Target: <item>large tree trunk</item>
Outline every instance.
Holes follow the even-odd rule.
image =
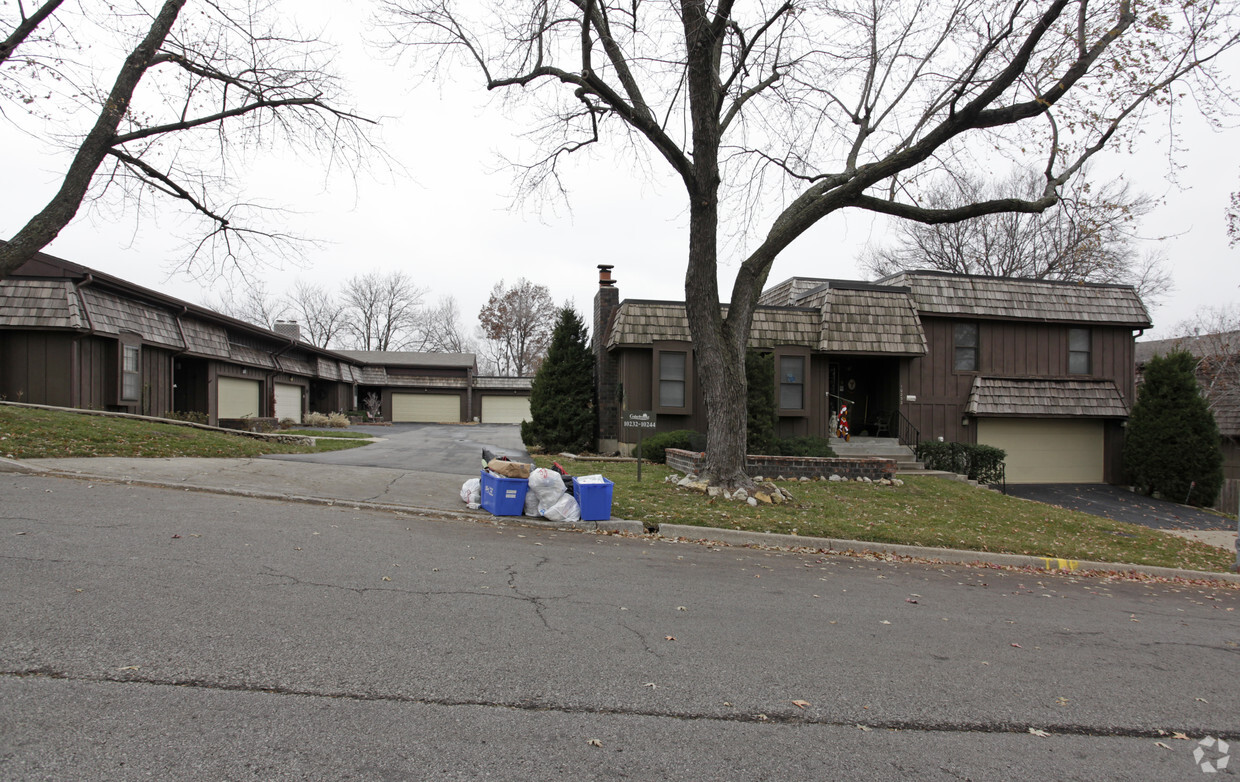
[[[753,485],[745,470],[745,449],[747,436],[746,383],[744,368],[744,352],[748,327],[747,318],[743,334],[735,334],[733,318],[724,319],[721,314],[716,270],[717,262],[717,203],[713,193],[709,197],[694,201],[690,211],[690,256],[686,276],[686,310],[694,342],[694,359],[707,413],[707,446],[703,477],[712,484],[734,488]]]
[[[704,398],[707,417],[707,451],[702,476],[712,484],[732,488],[753,486],[745,468],[747,422],[744,354],[750,323],[748,304],[740,309],[739,317],[722,318],[718,282],[718,249],[717,244],[720,173],[718,164],[721,129],[719,115],[721,86],[718,75],[724,26],[712,22],[704,0],[680,0],[687,45],[687,79],[692,126],[693,153],[691,174],[685,178],[690,202],[689,258],[686,273],[686,311],[694,344],[696,367]]]

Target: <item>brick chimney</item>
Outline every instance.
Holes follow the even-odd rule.
[[[614,316],[620,306],[620,295],[611,276],[612,265],[601,264],[597,267],[599,271],[599,288],[594,299],[593,348],[595,359],[595,402],[598,449],[600,453],[611,453],[619,449],[620,383],[617,359],[605,349]]]
[[[301,341],[300,328],[297,321],[293,321],[277,320],[272,331],[297,341]]]

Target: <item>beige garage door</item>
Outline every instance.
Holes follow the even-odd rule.
[[[461,404],[459,395],[401,393],[392,395],[392,421],[397,422],[425,422],[434,423],[459,422]]]
[[[520,423],[526,420],[531,420],[529,401],[528,397],[516,396],[493,396],[482,396],[481,415],[482,423]]]
[[[227,377],[219,377],[217,383],[218,396],[217,409],[219,418],[239,418],[247,416],[255,417],[259,415],[261,386],[259,381]]]
[[[288,418],[298,423],[302,423],[302,387],[294,384],[275,383],[274,387],[275,391],[275,415],[277,419],[282,420]]]
[[[1006,480],[1011,483],[1103,483],[1104,453],[1104,429],[1102,420],[1020,419],[996,419],[982,418],[977,421],[979,443],[998,447],[1006,451]]]

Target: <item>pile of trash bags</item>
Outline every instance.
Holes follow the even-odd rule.
[[[558,522],[572,522],[581,520],[580,506],[572,491],[572,478],[557,464],[552,468],[537,468],[532,465],[501,459],[492,459],[485,464],[487,469],[496,475],[506,478],[526,479],[529,483],[525,498],[523,515]],[[472,478],[463,483],[460,494],[461,498],[471,510],[481,507],[481,478]],[[603,475],[582,476],[576,480],[582,483],[603,483]]]

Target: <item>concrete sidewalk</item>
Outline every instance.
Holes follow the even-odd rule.
[[[89,458],[10,460],[0,458],[0,472],[25,472],[193,491],[207,491],[266,499],[347,505],[419,515],[486,520],[497,518],[484,511],[468,509],[458,496],[463,482],[476,476],[374,467],[321,464],[261,458],[135,458],[99,457]],[[663,524],[658,533],[664,537],[708,541],[734,545],[806,548],[843,552],[887,554],[932,561],[1068,570],[1135,571],[1166,578],[1211,579],[1240,583],[1240,575],[1203,572],[1113,563],[1081,562],[1061,559],[807,537]],[[602,522],[553,523],[526,517],[498,517],[511,523],[640,534],[647,532],[641,522],[618,519]]]

